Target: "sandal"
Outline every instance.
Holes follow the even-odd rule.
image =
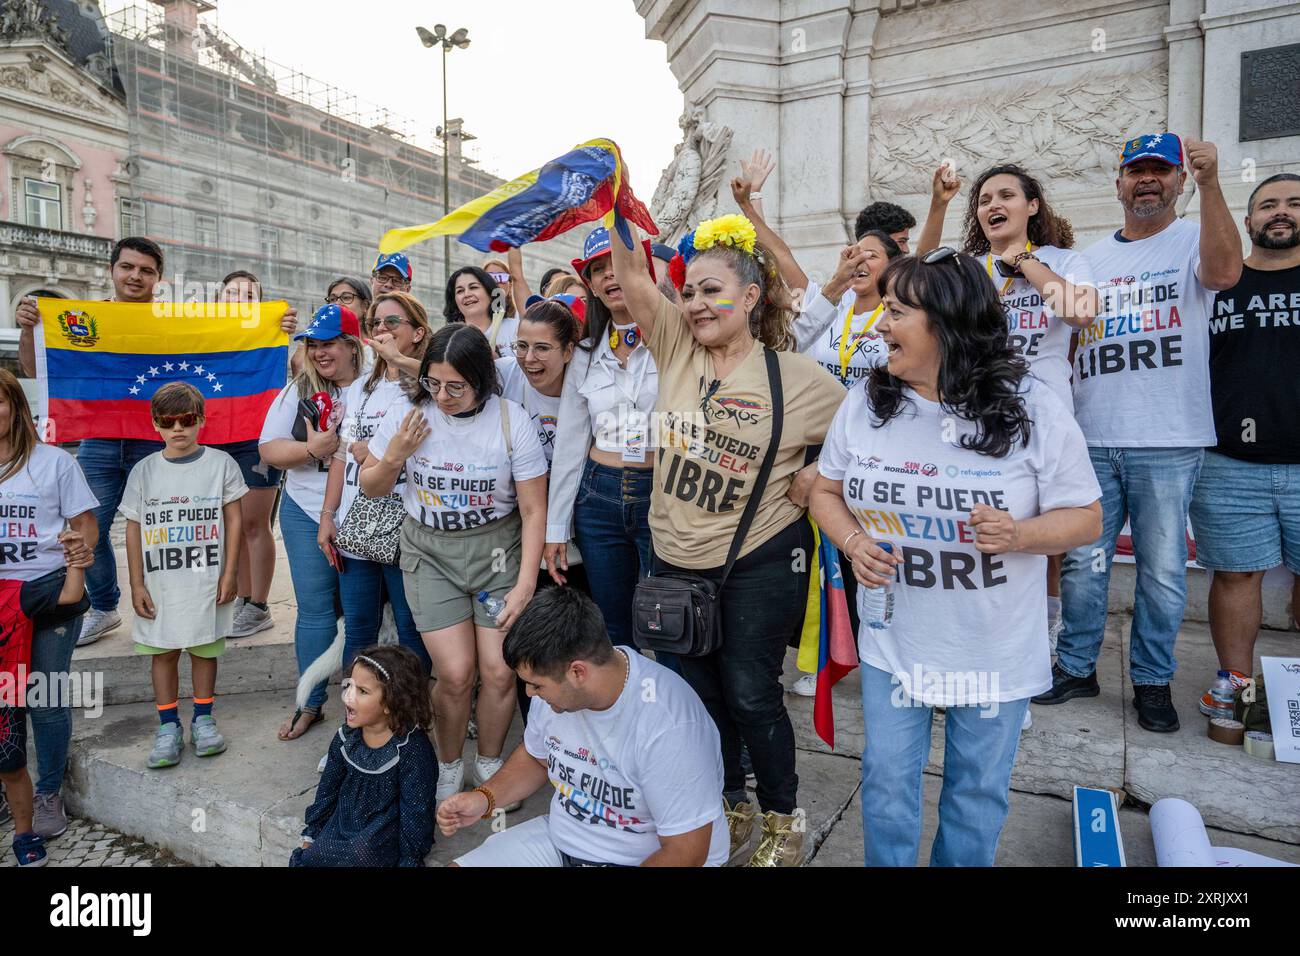
[[[319,707],[305,707],[296,709],[289,723],[289,729],[287,735],[282,728],[278,734],[279,738],[284,741],[294,740],[300,738],[313,726],[324,719],[323,708]],[[309,722],[297,733],[293,733],[303,715],[309,717]]]

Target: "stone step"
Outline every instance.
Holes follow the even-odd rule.
[[[1218,744],[1206,736],[1207,719],[1197,710],[1197,701],[1213,678],[1217,664],[1207,625],[1191,622],[1183,626],[1176,648],[1179,667],[1172,689],[1182,728],[1175,734],[1155,734],[1139,728],[1131,701],[1127,648],[1131,617],[1111,614],[1098,663],[1099,696],[1055,706],[1031,706],[1033,726],[1023,733],[1012,780],[1012,789],[1070,799],[1074,785],[1121,789],[1148,806],[1163,797],[1181,797],[1199,808],[1207,825],[1300,845],[1300,765],[1248,757],[1242,748]],[[836,753],[857,758],[864,743],[860,685],[854,673],[842,680],[835,690]],[[812,725],[813,700],[786,694],[800,748],[827,753],[832,751],[816,734]],[[1264,630],[1256,645],[1256,671],[1260,655],[1297,654],[1293,634]],[[943,763],[943,716],[936,713],[927,772],[940,775]],[[788,684],[798,677],[792,650],[787,658],[785,680]]]
[[[1266,574],[1262,586],[1263,628],[1290,632],[1292,643],[1292,654],[1300,653],[1300,630],[1297,630],[1291,606],[1294,577],[1283,567],[1276,567]],[[1117,561],[1113,566],[1108,595],[1108,610],[1112,613],[1132,613],[1136,580],[1136,572],[1134,564]],[[1208,599],[1211,573],[1195,566],[1187,571],[1187,598],[1183,620],[1189,622],[1208,622]]]

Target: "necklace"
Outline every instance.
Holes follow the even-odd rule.
[[[630,657],[627,651],[619,651],[623,654],[625,662],[625,674],[623,683],[620,689],[619,695],[620,697],[622,693],[626,688],[630,676]]]
[[[854,317],[852,308],[847,314],[842,331],[839,346],[840,376],[842,384],[847,385],[847,372],[850,361],[862,339],[871,333],[877,320],[883,309],[882,302],[871,313],[862,331],[850,339],[852,322]]]
[[[986,270],[990,279],[992,280],[994,268],[993,263],[993,259],[991,249],[986,259]],[[1003,285],[999,294],[1005,296],[1015,280],[1016,276],[1010,276]],[[1032,252],[1031,242],[1027,241],[1025,247],[1025,252]]]
[[[640,329],[635,323],[625,326],[620,326],[611,322],[608,341],[611,350],[616,349],[622,340],[629,348],[635,348],[641,337]]]

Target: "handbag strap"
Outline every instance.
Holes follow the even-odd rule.
[[[774,462],[782,434],[784,410],[782,383],[777,353],[763,346],[764,350],[772,408],[771,439],[754,486],[729,549],[727,560],[718,587],[720,592],[738,558],[741,548],[761,502]]]
[[[512,459],[514,452],[507,401],[503,396],[498,396],[503,435],[507,452],[507,456]]]

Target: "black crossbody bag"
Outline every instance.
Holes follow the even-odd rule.
[[[634,638],[638,648],[688,657],[706,656],[719,649],[724,642],[719,597],[736,561],[762,499],[781,438],[784,406],[779,362],[775,352],[764,348],[772,408],[771,439],[754,486],[732,541],[721,578],[717,583],[689,571],[669,571],[648,576],[637,584],[633,600]]]

